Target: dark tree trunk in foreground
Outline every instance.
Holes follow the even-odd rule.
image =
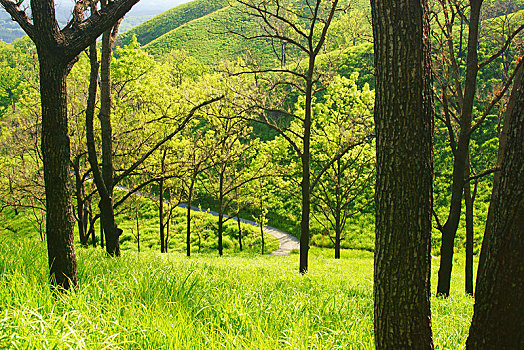
[[[475,297],[474,313],[466,348],[483,350],[500,349],[524,349],[524,180],[524,65],[521,64],[511,97],[503,127],[507,130],[506,138],[502,138],[499,150],[501,158],[501,171],[496,185],[494,184],[480,259]]]
[[[44,173],[46,200],[46,229],[49,264],[52,285],[68,289],[77,285],[77,272],[73,233],[74,225],[71,195],[69,166],[70,152],[67,118],[67,96],[66,83],[67,75],[72,67],[72,63],[65,64],[61,62],[53,64],[52,52],[39,47],[41,103],[42,107],[42,137],[41,146],[44,163]]]
[[[456,149],[454,153],[454,160],[451,193],[451,199],[448,217],[445,223],[441,229],[442,235],[440,266],[438,276],[437,295],[448,296],[450,288],[453,259],[455,237],[460,220],[463,190],[465,183],[465,172],[468,165],[466,161],[468,156],[472,121],[472,114],[476,88],[476,81],[478,70],[478,35],[480,19],[480,9],[482,4],[482,0],[471,0],[469,30],[467,54],[467,59],[466,75],[460,120],[460,130]]]
[[[377,140],[377,173],[375,199],[376,209],[376,242],[374,268],[374,316],[375,344],[377,349],[433,349],[430,310],[430,267],[432,184],[433,173],[432,156],[432,137],[434,110],[432,92],[429,28],[427,2],[422,0],[378,1],[371,0],[374,38],[376,77],[375,121]]]
[[[77,284],[76,257],[74,247],[74,226],[69,172],[70,148],[68,133],[66,78],[79,54],[93,42],[103,32],[108,29],[140,0],[116,0],[105,9],[85,20],[76,17],[61,31],[56,20],[53,0],[31,0],[32,20],[20,7],[23,1],[0,0],[0,4],[22,28],[36,45],[40,64],[40,79],[42,115],[42,149],[46,198],[46,226],[48,253],[51,281],[53,286],[68,289]]]

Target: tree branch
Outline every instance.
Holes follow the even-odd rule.
[[[28,36],[35,42],[35,33],[34,26],[31,22],[30,18],[25,12],[25,11],[20,9],[20,3],[14,3],[9,0],[0,0],[0,3],[5,10],[10,14],[12,19],[17,22]]]
[[[139,159],[120,175],[114,179],[113,186],[117,185],[121,180],[127,176],[133,171],[141,164],[155,151],[161,146],[172,138],[181,131],[199,109],[205,106],[220,100],[224,98],[224,95],[220,96],[204,102],[194,107],[189,113],[186,117],[178,126],[175,131],[168,135],[154,146]]]
[[[478,68],[479,70],[493,62],[494,60],[504,53],[504,52],[511,43],[513,39],[518,33],[524,29],[524,25],[522,25],[512,33],[507,39],[503,46],[494,54],[483,62],[479,64]]]

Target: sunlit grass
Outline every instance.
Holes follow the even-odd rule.
[[[372,253],[360,251],[343,251],[342,260],[331,259],[331,251],[312,249],[310,271],[305,277],[297,274],[298,256],[276,257],[255,255],[238,257],[231,254],[221,258],[213,254],[203,254],[188,258],[178,253],[167,254],[126,252],[121,258],[107,258],[100,249],[78,249],[78,268],[80,284],[75,292],[53,296],[48,288],[45,245],[24,239],[17,241],[5,235],[0,241],[0,348],[115,349],[273,349],[277,348],[358,349],[373,349]],[[466,339],[472,309],[472,299],[463,295],[459,277],[463,272],[457,267],[454,272],[454,291],[448,300],[432,299],[434,337],[436,349],[461,349]]]

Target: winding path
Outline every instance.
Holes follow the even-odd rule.
[[[264,226],[264,232],[276,238],[279,242],[279,248],[270,254],[274,256],[284,256],[290,254],[292,250],[298,250],[300,247],[299,240],[291,234],[269,226]],[[192,211],[197,211],[207,213],[218,217],[218,213],[213,211],[205,210],[195,207],[191,207]],[[241,222],[252,226],[258,227],[257,223],[253,221],[241,218],[240,219]],[[187,208],[187,204],[178,204],[178,207]],[[225,219],[229,216],[224,215]]]
[[[290,254],[292,250],[300,250],[300,245],[299,240],[294,236],[288,233],[273,227],[265,226],[264,228],[264,232],[276,238],[279,242],[279,248],[270,254],[274,256],[284,256]],[[192,206],[191,209],[195,211],[207,213],[212,215],[218,217],[218,213],[213,211],[200,209],[200,208]],[[144,193],[137,191],[135,193],[141,196],[150,198],[151,199],[158,200],[158,197],[153,195]],[[253,221],[241,218],[240,219],[241,222],[252,226],[258,227],[257,223]],[[127,192],[131,191],[127,187],[120,185],[116,185],[115,188]],[[181,203],[177,207],[187,208],[187,204]],[[224,215],[225,219],[229,216]],[[165,201],[168,202],[167,198]]]

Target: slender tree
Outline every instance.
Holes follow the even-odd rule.
[[[20,7],[23,1],[0,0],[0,3],[11,16],[22,28],[36,45],[39,59],[42,114],[41,146],[44,166],[44,178],[46,189],[46,229],[49,265],[52,285],[66,289],[73,287],[77,284],[76,256],[74,246],[72,203],[70,183],[70,153],[68,131],[66,78],[79,54],[128,12],[139,0],[116,0],[101,10],[91,14],[88,19],[83,18],[83,10],[77,11],[82,5],[80,0],[75,7],[75,14],[69,24],[61,30],[55,16],[55,5],[53,0],[30,0],[32,19]]]
[[[437,289],[437,295],[448,296],[450,288],[455,238],[460,220],[462,209],[463,192],[466,182],[470,141],[474,132],[482,126],[484,121],[507,91],[513,79],[513,75],[506,79],[499,92],[495,94],[480,113],[476,112],[474,106],[479,101],[477,85],[477,75],[484,68],[491,69],[490,64],[506,53],[508,48],[518,33],[524,29],[524,25],[519,26],[513,31],[509,31],[507,38],[502,35],[504,42],[497,51],[483,61],[479,62],[479,37],[482,16],[481,9],[483,5],[483,0],[470,0],[468,6],[463,2],[452,0],[438,0],[442,11],[434,17],[438,34],[440,49],[443,53],[442,58],[436,61],[442,61],[438,76],[440,90],[437,96],[440,100],[442,112],[437,115],[446,127],[449,134],[449,141],[453,157],[453,166],[451,184],[451,196],[446,221],[441,225],[436,214],[437,226],[442,234],[442,238]],[[462,33],[463,23],[467,24],[468,31],[465,66],[461,67],[462,45]],[[461,21],[460,44],[457,54],[455,44],[454,23],[459,17]],[[469,10],[469,19],[466,15]]]
[[[430,264],[433,161],[432,154],[432,135],[434,111],[432,88],[428,10],[426,0],[377,1],[371,1],[375,53],[376,81],[375,119],[376,137],[377,176],[375,191],[376,229],[374,271],[374,312],[375,344],[377,349],[433,349],[430,309]]]
[[[306,273],[308,269],[308,257],[310,237],[311,196],[317,179],[311,177],[311,130],[314,124],[314,114],[312,108],[314,94],[325,88],[325,76],[319,67],[318,57],[323,52],[330,28],[336,12],[343,9],[338,0],[317,0],[309,2],[302,9],[296,9],[292,3],[276,1],[237,0],[237,9],[260,23],[260,30],[257,34],[230,30],[229,32],[248,40],[262,40],[273,45],[278,44],[283,50],[273,50],[281,68],[250,69],[246,71],[233,73],[237,75],[251,73],[260,78],[257,82],[261,82],[265,90],[288,91],[292,90],[304,97],[304,116],[298,116],[286,110],[283,104],[277,105],[272,101],[276,94],[262,101],[255,99],[251,102],[255,109],[259,110],[258,116],[249,119],[266,125],[278,133],[287,140],[301,161],[301,216],[299,273]],[[289,120],[297,120],[301,122],[301,128],[298,133],[288,128]],[[335,158],[342,157],[338,153]],[[271,80],[266,74],[272,75]]]
[[[524,349],[524,280],[524,152],[523,144],[524,136],[524,66],[521,62],[510,100],[504,124],[504,132],[500,142],[499,155],[501,171],[495,178],[478,269],[475,297],[474,313],[469,335],[466,345],[466,349]]]

